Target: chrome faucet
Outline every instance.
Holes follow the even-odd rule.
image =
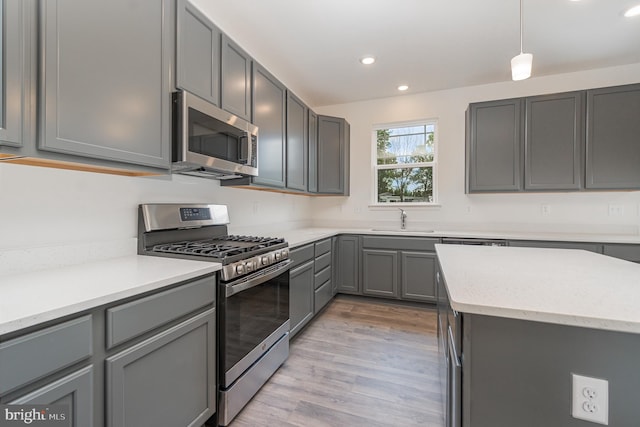
[[[405,210],[401,208],[397,208],[401,211],[401,218],[400,216],[401,222],[401,229],[403,229],[403,231],[406,227],[406,224],[407,214]]]

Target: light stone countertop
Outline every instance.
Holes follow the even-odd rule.
[[[160,257],[132,255],[121,257],[25,273],[0,276],[0,336],[12,332],[129,297],[187,280],[220,270],[222,264]]]
[[[624,332],[640,333],[640,265],[622,260],[581,250],[451,245],[437,244],[436,249],[446,283],[451,305],[458,312],[486,315]]]

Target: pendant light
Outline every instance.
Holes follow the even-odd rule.
[[[533,55],[529,53],[523,53],[522,45],[523,35],[523,8],[522,6],[523,0],[520,0],[520,54],[511,59],[512,80],[517,81],[526,79],[531,76],[532,63]]]

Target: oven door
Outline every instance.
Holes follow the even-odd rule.
[[[228,388],[271,347],[289,332],[289,271],[292,260],[286,260],[246,278],[220,286],[219,306],[220,310],[220,360],[221,388]]]

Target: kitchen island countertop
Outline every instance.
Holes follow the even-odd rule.
[[[459,312],[535,321],[623,332],[640,333],[640,265],[622,260],[581,250],[506,247],[446,245],[438,244],[436,250],[446,284],[451,306]]]
[[[147,256],[130,255],[121,257],[31,272],[8,275],[0,277],[0,336],[15,331],[143,293],[221,270],[221,264],[217,263]]]

